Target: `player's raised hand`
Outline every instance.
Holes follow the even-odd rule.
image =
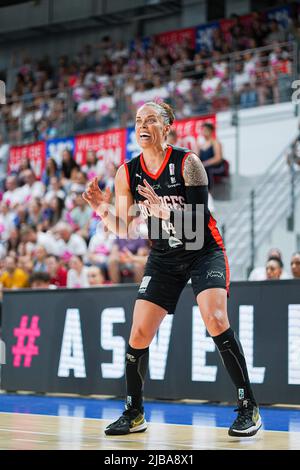
[[[98,185],[98,179],[96,176],[93,180],[88,183],[86,190],[82,195],[82,197],[90,206],[94,211],[98,211],[101,213],[107,211],[110,202],[111,196],[111,192],[109,188],[105,188],[105,190],[101,191]]]
[[[145,199],[145,201],[140,203],[149,208],[153,216],[167,220],[170,216],[170,211],[167,207],[163,205],[159,197],[145,178],[143,181],[145,186],[138,185],[138,191]]]

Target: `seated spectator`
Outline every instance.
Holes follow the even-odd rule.
[[[279,103],[279,92],[277,78],[275,71],[270,67],[264,63],[262,59],[258,59],[257,62],[256,69],[255,86],[257,91],[259,104],[260,106],[264,105],[269,102]]]
[[[47,256],[45,260],[46,270],[50,277],[50,284],[59,287],[66,287],[67,283],[67,271],[63,266],[59,264],[59,258],[53,255],[49,255],[51,256]]]
[[[126,254],[123,253],[126,247],[132,254],[140,256],[141,255],[146,255],[148,252],[147,241],[141,238],[131,239],[123,239],[117,238],[112,248],[111,253],[109,257],[108,264],[108,269],[109,277],[113,283],[120,283],[124,277],[133,277],[133,281],[137,283],[141,282],[143,275],[143,267],[126,261]]]
[[[87,274],[90,288],[91,287],[95,287],[100,286],[107,284],[107,283],[104,271],[98,266],[92,266],[88,267],[88,274]]]
[[[87,151],[86,158],[86,164],[81,167],[81,171],[86,174],[88,181],[92,180],[93,178],[97,176],[98,177],[104,173],[105,169],[104,167],[103,169],[103,158],[102,161],[101,161],[97,159],[96,151],[92,150],[94,149],[90,149]]]
[[[204,143],[200,147],[199,153],[199,157],[203,164],[206,170],[208,177],[208,182],[209,188],[210,190],[213,184],[213,179],[214,175],[222,176],[226,176],[226,166],[223,157],[222,145],[214,136],[215,128],[213,124],[209,123],[203,123],[203,131]]]
[[[63,179],[62,183],[64,187],[64,180],[70,180],[72,171],[75,167],[78,171],[80,169],[79,165],[76,163],[70,150],[66,149],[62,152],[62,164],[61,175]]]
[[[89,225],[93,212],[93,211],[85,201],[82,197],[82,191],[76,194],[74,201],[74,207],[71,211],[69,215],[68,221],[72,226],[75,232],[87,240],[89,235]]]
[[[274,258],[270,257],[266,264],[266,279],[269,280],[280,280],[281,278],[283,265],[282,261],[278,258],[276,257]]]
[[[28,226],[26,225],[21,228],[20,234],[21,236],[21,241],[25,243],[26,247],[26,253],[31,254],[35,250],[38,245],[43,246],[48,253],[55,254],[57,250],[56,244],[56,240],[51,232],[49,231],[45,233],[37,230],[34,226]]]
[[[32,199],[35,198],[42,199],[43,196],[45,192],[45,188],[44,184],[40,181],[37,180],[33,172],[33,171],[28,169],[23,172],[23,176],[25,184],[20,188],[20,190],[22,197],[23,201],[28,202]]]
[[[41,199],[35,198],[29,202],[28,206],[27,216],[25,222],[27,224],[33,226],[37,226],[42,223],[43,219],[42,208],[42,204],[40,200]]]
[[[212,67],[208,67],[206,71],[206,74],[204,79],[202,82],[201,86],[203,94],[204,99],[208,102],[212,102],[211,101],[218,93],[220,89],[221,85],[221,79],[217,76],[214,73],[214,71]]]
[[[47,252],[45,248],[42,246],[38,245],[35,249],[33,253],[34,261],[34,273],[35,271],[40,272],[46,272],[47,270],[46,262],[45,261],[47,256]]]
[[[292,255],[291,262],[290,262],[293,279],[299,279],[300,281],[300,252],[297,252]]]
[[[107,269],[107,265],[109,256],[113,245],[115,240],[115,235],[110,232],[105,230],[101,230],[97,229],[96,233],[92,236],[89,242],[88,249],[86,256],[86,261],[89,263],[100,266],[105,269]]]
[[[43,271],[42,272],[36,271],[30,276],[29,281],[29,287],[33,289],[48,289],[52,286],[51,285],[50,277],[48,273]]]
[[[69,262],[69,269],[67,275],[67,287],[72,288],[89,287],[88,272],[89,268],[84,265],[82,257],[78,255],[72,256]]]
[[[6,190],[3,195],[3,201],[7,203],[7,204],[10,208],[14,208],[18,204],[23,202],[23,198],[19,186],[18,188],[18,184],[17,177],[14,175],[8,175],[5,181],[5,184]]]
[[[60,171],[59,171],[57,163],[55,159],[50,157],[51,158],[48,158],[46,163],[46,167],[42,180],[46,187],[48,188],[49,185],[52,177],[56,177],[58,179],[60,175]]]
[[[264,266],[262,267],[258,267],[253,269],[250,274],[248,280],[251,281],[256,281],[265,280],[267,279],[266,272],[266,267]],[[282,264],[282,255],[280,250],[276,248],[271,248],[273,249],[270,249],[267,255],[267,262],[271,259],[277,258]],[[290,277],[288,273],[282,269],[280,279],[289,279]]]
[[[101,129],[107,129],[113,122],[115,117],[114,113],[116,105],[115,97],[109,94],[106,86],[101,92],[99,99],[95,102],[95,112],[96,112],[95,116],[96,122]]]
[[[276,19],[272,19],[269,25],[269,31],[265,39],[265,43],[267,44],[271,44],[273,42],[285,42],[286,38],[286,34],[284,30],[280,27],[280,25]]]
[[[11,289],[24,288],[28,287],[28,276],[25,271],[17,267],[15,258],[8,255],[5,259],[4,271],[0,277],[0,284],[4,288]]]
[[[54,235],[55,233],[57,237],[56,244],[56,249],[55,254],[62,257],[68,261],[72,255],[79,255],[84,256],[87,250],[87,246],[85,241],[79,234],[73,233],[72,227],[68,224],[64,222],[59,222],[53,229]]]
[[[55,176],[50,177],[50,182],[46,193],[44,198],[46,202],[50,202],[53,197],[57,197],[61,199],[62,200],[65,198],[66,194],[64,190],[62,189],[60,180]]]
[[[18,259],[18,267],[24,271],[29,277],[33,272],[33,260],[31,256],[32,255],[23,254],[19,254]],[[19,247],[20,249],[20,244]]]
[[[12,231],[15,227],[15,213],[9,209],[7,202],[3,201],[0,204],[0,241],[4,241],[8,240],[11,229]]]

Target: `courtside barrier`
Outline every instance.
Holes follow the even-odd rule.
[[[5,292],[3,301],[2,338],[6,348],[6,364],[2,366],[2,389],[10,391],[21,390],[39,392],[50,392],[123,396],[125,392],[124,381],[124,356],[130,329],[131,317],[137,289],[136,285],[122,285],[88,289],[24,290]],[[239,334],[247,359],[250,377],[259,403],[270,403],[300,404],[300,282],[295,280],[261,282],[232,282],[229,308],[231,325]],[[149,374],[145,386],[145,396],[149,398],[178,399],[198,399],[216,401],[235,401],[235,393],[212,340],[207,334],[193,296],[191,286],[187,285],[181,297],[175,315],[168,315],[162,324],[157,337],[153,340],[150,350]]]

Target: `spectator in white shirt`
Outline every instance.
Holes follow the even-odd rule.
[[[83,262],[82,257],[77,255],[78,256],[72,256],[69,262],[69,268],[67,275],[67,288],[73,288],[88,287],[90,286],[88,278],[88,274],[89,268],[84,266]]]
[[[72,227],[68,224],[64,222],[60,222],[52,229],[58,238],[56,241],[56,255],[62,257],[68,261],[72,255],[79,255],[84,256],[87,250],[87,246],[85,240],[79,235],[75,233],[72,233]]]
[[[13,208],[24,200],[23,199],[21,192],[21,188],[18,187],[17,182],[17,178],[15,175],[11,175],[7,177],[5,182],[6,190],[3,195],[3,201],[11,208]]]
[[[45,186],[42,182],[37,180],[33,172],[33,171],[28,169],[23,172],[23,176],[25,183],[25,185],[21,187],[20,191],[24,202],[28,202],[32,199],[35,198],[42,199],[44,195],[45,191]]]
[[[9,206],[6,202],[2,201],[0,205],[0,240],[4,241],[8,240],[11,229],[12,231],[15,227],[15,225],[14,221],[16,214],[13,212],[9,210]]]
[[[206,70],[206,75],[201,85],[202,93],[203,91],[203,96],[205,100],[209,101],[214,97],[216,96],[220,88],[221,83],[221,79],[218,77],[214,75],[214,71],[212,67],[208,67],[207,72]]]
[[[57,249],[56,246],[56,241],[54,237],[51,232],[44,232],[38,231],[33,227],[27,225],[22,227],[20,233],[21,237],[21,241],[26,244],[26,253],[30,254],[39,246],[44,247],[48,254],[56,254]]]

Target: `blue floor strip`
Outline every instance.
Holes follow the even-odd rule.
[[[9,394],[0,394],[0,412],[37,414],[59,416],[69,416],[115,420],[122,412],[124,408],[124,402],[116,399],[103,399],[72,397],[61,397]],[[149,422],[216,427],[229,427],[235,418],[234,407],[221,405],[162,402],[146,401],[145,406],[146,418]],[[282,431],[293,431],[300,432],[300,410],[284,408],[262,407],[261,413],[265,430]]]

